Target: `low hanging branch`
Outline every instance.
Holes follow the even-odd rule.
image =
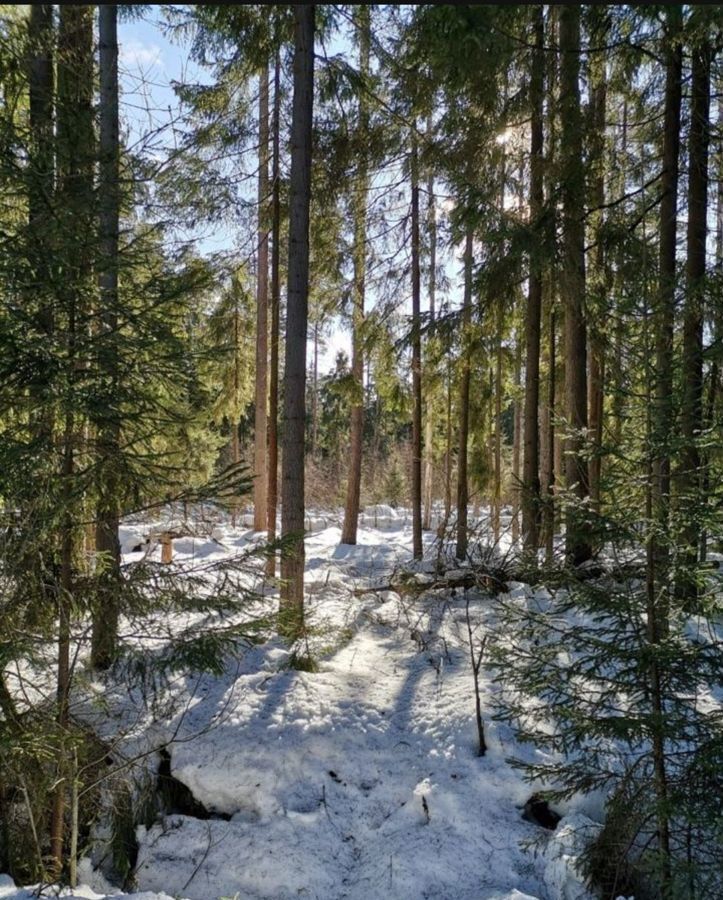
[[[467,597],[465,610],[469,641],[470,655],[471,662],[474,681],[476,716],[476,720],[479,746],[478,753],[480,757],[486,754],[487,747],[484,732],[484,726],[482,718],[479,683],[479,673],[487,641],[488,635],[483,637],[479,647],[479,651],[476,655],[474,645],[474,639],[472,631],[470,615],[470,601]]]

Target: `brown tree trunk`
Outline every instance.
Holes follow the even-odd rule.
[[[580,57],[580,7],[563,5],[560,10],[560,97],[561,135],[560,139],[563,248],[563,261],[561,284],[564,313],[565,366],[565,415],[568,432],[565,444],[566,459],[565,480],[568,493],[566,519],[566,556],[574,566],[590,558],[591,551],[586,532],[586,516],[581,504],[589,493],[588,474],[584,448],[587,426],[587,391],[586,324],[583,311],[585,294],[584,199],[585,176],[582,151],[582,128],[579,81]]]
[[[518,543],[520,536],[520,515],[521,509],[520,498],[521,470],[522,412],[523,405],[520,401],[521,373],[522,369],[522,346],[519,333],[516,333],[515,352],[514,376],[515,394],[513,428],[512,478],[513,483],[512,496],[513,505],[512,524],[512,543]]]
[[[354,384],[355,397],[352,403],[350,426],[350,455],[345,510],[341,538],[342,544],[356,544],[361,484],[364,414],[364,371],[363,332],[366,280],[366,249],[367,235],[366,222],[369,179],[367,163],[363,149],[359,157],[357,178],[353,190],[354,245],[353,252],[354,283],[353,290],[352,339],[352,360],[351,373]],[[370,5],[360,5],[355,12],[359,37],[360,75],[363,80],[368,78],[370,59]],[[366,84],[359,91],[359,132],[362,142],[369,129],[369,119]]]
[[[76,496],[76,456],[80,424],[76,415],[78,375],[83,364],[79,360],[79,340],[85,329],[81,316],[88,316],[85,299],[89,295],[92,266],[92,249],[95,233],[92,210],[94,140],[92,106],[93,74],[93,10],[91,6],[69,5],[60,8],[58,51],[58,102],[57,127],[58,207],[64,244],[59,248],[64,280],[59,290],[58,307],[62,310],[66,332],[65,388],[61,478],[63,507],[60,530],[60,578],[58,604],[57,720],[60,732],[57,769],[50,828],[50,874],[57,879],[62,869],[64,858],[64,825],[68,770],[67,747],[65,737],[69,721],[69,696],[71,684],[71,618],[75,580],[74,565],[78,513],[83,499]],[[73,235],[72,245],[67,236]]]
[[[52,281],[49,264],[51,253],[49,227],[53,220],[52,210],[55,166],[53,124],[54,92],[53,37],[53,5],[33,4],[30,8],[28,31],[30,55],[28,66],[30,131],[28,170],[28,223],[29,227],[28,254],[32,256],[32,269],[37,272],[37,283],[31,290],[35,297],[29,297],[29,305],[42,297],[38,310],[38,327],[49,339],[54,330],[53,304],[45,295]],[[38,408],[34,425],[38,440],[47,447],[53,438],[54,414],[52,400],[46,391],[41,391],[36,400]]]
[[[501,439],[502,419],[502,338],[503,310],[501,298],[497,299],[497,339],[494,386],[495,409],[494,458],[493,532],[493,538],[496,545],[499,541],[500,533],[501,500],[502,478],[502,443]]]
[[[682,45],[679,38],[682,25],[682,6],[676,5],[667,7],[666,74],[663,133],[663,169],[661,175],[659,266],[659,283],[655,323],[655,363],[656,379],[651,430],[652,478],[652,514],[656,524],[655,533],[650,540],[657,594],[661,601],[660,618],[667,620],[667,598],[669,590],[668,553],[664,536],[668,532],[670,503],[670,447],[674,424],[673,405],[673,342],[674,338],[678,180],[682,83]]]
[[[709,113],[712,50],[707,40],[693,46],[689,153],[686,291],[683,318],[681,435],[682,443],[677,490],[681,508],[685,566],[678,579],[677,593],[684,602],[694,601],[697,592],[694,568],[697,560],[701,529],[697,519],[703,500],[701,489],[701,459],[698,443],[703,427],[703,331],[705,294],[708,188],[708,159],[710,132]]]
[[[269,197],[268,163],[269,159],[269,114],[268,63],[260,73],[259,115],[258,221],[257,282],[256,357],[255,382],[254,476],[254,530],[263,531],[267,525],[267,411],[268,389],[267,382],[268,360],[268,241],[269,235],[267,210]]]
[[[270,543],[276,539],[276,527],[278,492],[278,405],[280,314],[280,242],[281,220],[280,197],[280,50],[277,45],[274,68],[274,102],[273,109],[272,212],[271,300],[271,319],[269,393],[268,446],[267,536]],[[276,553],[269,555],[266,566],[266,574],[273,578],[276,572]]]
[[[282,536],[286,541],[281,561],[281,592],[280,625],[282,631],[290,640],[299,637],[304,629],[304,499],[306,350],[308,311],[309,269],[309,224],[314,72],[314,27],[315,9],[313,5],[304,4],[294,7],[295,32],[293,112],[292,116],[287,303],[287,321],[284,380],[284,413],[282,475]]]
[[[602,446],[605,380],[605,330],[607,326],[609,281],[603,233],[605,193],[605,137],[607,90],[605,60],[601,54],[593,54],[590,63],[591,100],[592,114],[591,129],[592,133],[589,165],[594,171],[591,200],[594,211],[592,219],[595,248],[593,263],[592,288],[588,304],[590,323],[588,338],[589,375],[588,382],[588,417],[591,454],[589,465],[589,478],[591,505],[596,512],[600,511],[602,464]],[[598,43],[604,44],[608,33],[605,23],[607,16],[603,7],[595,7],[593,32]]]
[[[116,341],[118,325],[118,254],[120,205],[119,186],[119,136],[117,6],[113,4],[99,6],[100,129],[99,202],[100,269],[99,276],[100,300],[99,369],[109,384],[108,418],[97,423],[98,443],[98,494],[95,539],[99,570],[98,594],[93,612],[91,662],[95,668],[105,669],[113,663],[117,655],[117,638],[121,583],[121,553],[118,532],[120,520],[119,493],[121,487],[118,466],[120,451],[120,413],[113,407],[118,384],[118,355]]]
[[[412,499],[413,555],[415,559],[421,559],[423,554],[421,495],[422,434],[421,343],[421,314],[420,297],[421,291],[420,268],[419,181],[416,135],[413,132],[411,154],[411,218],[412,232],[411,236],[412,294],[412,383],[413,405],[412,434]]]
[[[524,446],[522,490],[522,529],[525,552],[535,554],[539,543],[540,496],[539,465],[539,375],[542,285],[540,233],[544,202],[543,161],[544,145],[543,120],[544,86],[544,21],[543,6],[538,6],[535,12],[535,48],[532,61],[530,96],[532,108],[531,135],[530,208],[530,222],[538,238],[530,258],[527,304],[525,314],[525,353]]]
[[[461,340],[462,344],[458,443],[457,504],[457,535],[455,556],[461,560],[466,559],[468,540],[468,504],[469,500],[467,462],[468,458],[469,407],[471,373],[469,339],[469,330],[471,322],[472,288],[472,268],[473,236],[471,227],[467,228],[464,258],[464,285]]]
[[[541,489],[544,493],[542,524],[546,562],[549,566],[553,562],[554,544],[554,523],[555,463],[555,426],[556,382],[555,378],[556,356],[556,327],[554,305],[554,299],[550,290],[548,371],[545,425],[545,439],[546,451],[541,472]]]
[[[433,497],[433,475],[434,453],[433,441],[434,435],[434,420],[430,394],[427,402],[425,428],[424,453],[423,501],[423,529],[427,530],[431,529],[431,521]],[[428,204],[427,211],[427,223],[429,238],[429,317],[430,325],[434,324],[436,312],[436,270],[437,232],[434,187],[434,174],[430,167],[427,179]],[[430,116],[427,121],[427,135],[431,141],[432,135],[432,124]]]

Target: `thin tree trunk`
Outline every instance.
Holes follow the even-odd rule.
[[[683,516],[684,568],[680,574],[677,590],[679,596],[685,603],[694,600],[697,592],[694,568],[697,560],[701,529],[697,520],[703,500],[701,489],[701,458],[698,443],[703,427],[703,330],[705,294],[707,224],[710,81],[712,50],[707,40],[693,47],[689,154],[686,291],[683,319],[681,436],[682,440],[678,489]]]
[[[42,298],[38,311],[38,326],[49,340],[55,328],[52,302],[43,296],[51,283],[49,260],[51,252],[48,227],[52,220],[52,208],[54,189],[54,152],[53,118],[54,96],[53,36],[53,5],[34,4],[30,7],[29,26],[30,56],[28,70],[30,127],[28,181],[28,223],[30,231],[29,252],[33,253],[33,269],[37,272],[36,283],[33,287],[34,298],[29,298],[29,303]],[[42,392],[36,399],[38,406],[35,429],[39,441],[47,447],[53,438],[54,412],[51,397]]]
[[[656,380],[651,429],[652,475],[652,514],[656,524],[651,540],[657,595],[660,599],[658,617],[666,620],[669,588],[668,555],[665,538],[668,532],[670,500],[670,446],[674,423],[672,399],[673,395],[673,346],[675,319],[675,304],[678,174],[680,146],[680,127],[682,84],[682,46],[679,37],[682,26],[682,6],[676,5],[667,7],[666,85],[665,90],[663,136],[663,169],[661,175],[659,258],[659,282],[657,304],[655,312],[655,362]]]
[[[502,472],[502,447],[501,443],[502,413],[502,335],[503,312],[502,300],[498,297],[497,304],[497,339],[495,373],[495,426],[494,449],[494,487],[493,510],[493,536],[495,544],[499,543],[500,531]]]
[[[605,347],[604,338],[608,314],[608,294],[609,288],[608,269],[603,235],[605,192],[605,143],[607,84],[604,58],[599,54],[594,54],[590,62],[592,121],[591,159],[588,163],[594,171],[592,188],[593,232],[596,245],[593,266],[593,277],[594,287],[588,305],[590,311],[591,327],[588,333],[589,378],[588,383],[588,417],[591,454],[589,465],[589,478],[591,505],[596,512],[600,511],[602,464],[602,445],[605,379]],[[607,16],[603,7],[595,7],[593,32],[598,43],[604,43],[609,32],[605,24]]]
[[[71,684],[71,634],[70,627],[75,580],[74,563],[78,512],[83,500],[76,497],[76,455],[80,423],[76,414],[78,374],[81,368],[78,341],[86,330],[81,317],[89,314],[83,299],[90,294],[92,251],[95,232],[92,210],[94,138],[92,108],[93,64],[93,7],[68,4],[60,9],[58,51],[58,104],[57,127],[58,204],[65,241],[60,249],[64,278],[59,293],[59,307],[63,310],[66,333],[66,348],[61,480],[63,508],[60,529],[60,581],[58,603],[57,721],[60,731],[56,780],[50,826],[50,874],[57,879],[63,868],[68,766],[66,736],[69,720],[69,696]]]
[[[462,326],[462,368],[460,382],[460,398],[458,444],[457,503],[457,524],[456,557],[461,560],[466,559],[468,540],[468,503],[469,499],[467,463],[468,457],[469,407],[471,373],[469,339],[469,330],[471,322],[472,288],[472,268],[473,236],[471,227],[467,227],[464,260],[464,284]]]
[[[99,369],[110,386],[106,419],[98,422],[98,495],[95,543],[99,559],[98,595],[93,615],[91,661],[94,668],[105,669],[113,663],[117,655],[117,638],[121,582],[121,553],[118,532],[120,522],[118,461],[120,453],[120,414],[113,405],[118,386],[118,357],[116,339],[118,324],[118,258],[120,202],[119,189],[119,136],[117,6],[113,4],[99,6],[100,125],[99,205],[100,259],[99,285],[100,289],[100,338]]]
[[[268,64],[264,64],[259,79],[259,146],[257,289],[255,401],[254,453],[254,529],[261,532],[267,525],[267,411],[268,389],[267,381],[268,363],[268,242],[269,234],[267,213],[269,194],[268,164],[269,160],[269,75]]]
[[[580,61],[580,7],[563,5],[560,10],[560,40],[561,182],[563,226],[563,263],[561,283],[564,312],[565,354],[565,413],[567,428],[565,478],[568,494],[566,518],[566,556],[573,565],[578,565],[590,557],[591,551],[586,532],[586,518],[582,504],[589,493],[587,464],[584,448],[587,425],[586,324],[583,311],[585,291],[584,211],[583,206],[585,175],[583,165],[579,77]]]
[[[539,543],[540,494],[539,469],[539,375],[542,285],[540,233],[544,202],[543,160],[544,148],[543,115],[544,91],[544,13],[541,4],[535,11],[535,48],[533,57],[530,90],[532,110],[531,133],[530,212],[530,223],[538,238],[530,258],[527,304],[525,314],[525,355],[524,446],[522,496],[522,529],[525,552],[535,554]]]
[[[423,510],[423,528],[428,531],[431,527],[432,503],[433,503],[434,421],[430,392],[427,400],[426,413],[424,447]],[[436,312],[436,270],[437,232],[434,187],[434,174],[430,167],[427,179],[428,204],[427,211],[427,224],[429,236],[429,315],[430,325],[434,324]],[[431,139],[433,130],[431,116],[427,119],[427,135]]]
[[[267,536],[270,543],[276,539],[276,529],[278,490],[278,414],[280,307],[280,247],[281,225],[280,186],[280,50],[277,45],[274,68],[274,102],[273,106],[272,215],[271,298],[271,319],[269,393],[268,446]],[[276,573],[276,553],[269,555],[266,566],[266,574],[273,578]]]
[[[421,291],[420,268],[419,180],[416,135],[413,132],[411,154],[411,215],[412,233],[411,237],[412,273],[412,382],[413,404],[412,437],[412,497],[413,555],[415,559],[421,559],[423,554],[422,531],[421,488],[422,445],[421,326],[420,318],[421,314],[420,297]]]
[[[556,328],[554,304],[554,299],[550,289],[549,340],[549,364],[546,426],[547,430],[546,441],[548,450],[542,477],[542,486],[545,496],[545,500],[543,508],[543,523],[545,550],[545,558],[548,565],[552,564],[554,551],[554,527],[555,523],[554,508],[555,480],[555,426],[556,380],[555,372],[556,364]]]
[[[313,5],[304,4],[294,7],[295,31],[293,113],[292,117],[287,305],[287,327],[285,353],[283,453],[282,460],[282,536],[287,542],[281,558],[281,593],[280,626],[284,634],[291,639],[298,638],[304,631],[304,484],[306,351],[308,311],[309,269],[309,228],[314,66],[314,27],[315,9]]]
[[[518,331],[515,337],[515,352],[514,375],[515,394],[513,428],[512,480],[513,484],[512,495],[513,504],[512,527],[512,541],[516,544],[520,537],[520,514],[521,506],[520,502],[521,468],[522,416],[523,405],[520,401],[520,395],[522,360],[522,345]]]
[[[367,235],[366,222],[369,180],[366,156],[362,149],[359,157],[357,177],[352,199],[354,226],[353,266],[354,273],[352,328],[352,360],[351,373],[354,384],[355,397],[352,403],[350,426],[350,455],[345,510],[341,538],[342,544],[356,544],[361,484],[364,417],[364,371],[363,330],[365,311],[366,269],[366,249]],[[360,75],[363,81],[368,78],[370,61],[370,6],[361,4],[355,12],[359,38]],[[359,91],[359,133],[362,138],[368,133],[369,119],[366,84]]]
[[[320,334],[320,323],[318,318],[316,318],[313,325],[313,355],[312,378],[312,394],[311,401],[312,405],[311,414],[311,440],[310,453],[313,460],[316,460],[318,449],[318,428],[319,424],[318,405],[318,365]]]

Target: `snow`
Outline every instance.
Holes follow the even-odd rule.
[[[534,749],[517,747],[508,728],[486,720],[487,755],[478,757],[466,610],[469,598],[476,649],[495,618],[489,594],[433,588],[436,579],[411,564],[411,526],[403,524],[403,513],[382,506],[366,511],[360,532],[357,546],[340,545],[340,528],[328,524],[307,536],[306,581],[311,649],[320,661],[318,673],[289,670],[288,651],[277,638],[246,649],[230,660],[224,675],[183,679],[175,713],[164,722],[146,722],[134,693],[123,694],[123,721],[145,722],[131,739],[169,740],[172,772],[213,815],[208,820],[170,813],[149,828],[137,826],[138,855],[135,900],[218,900],[285,900],[299,897],[352,900],[386,896],[398,900],[585,900],[589,898],[573,867],[584,837],[597,826],[570,806],[554,834],[521,819],[522,806],[535,789],[506,760],[514,754],[537,760]],[[174,565],[191,567],[241,551],[255,535],[217,523],[211,533],[174,540]],[[131,550],[154,528],[134,524],[121,534],[127,562],[143,556]],[[415,592],[402,595],[389,589],[390,576],[402,566],[414,572]],[[0,899],[24,900],[32,894],[0,881]],[[80,888],[65,897],[110,898],[121,894]],[[480,672],[482,708],[486,710],[494,687]],[[529,585],[509,584],[511,597],[531,598]],[[82,880],[104,889],[85,860]],[[431,557],[433,534],[424,535]]]

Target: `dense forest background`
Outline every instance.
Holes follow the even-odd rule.
[[[617,839],[594,850],[590,870],[608,897],[628,878],[640,897],[714,897],[719,889],[721,764],[719,563],[723,557],[723,93],[721,9],[718,5],[167,5],[3,5],[0,23],[0,541],[0,867],[21,881],[75,879],[78,854],[113,754],[74,707],[91,682],[158,684],[173,671],[215,669],[236,643],[275,629],[294,647],[293,665],[314,670],[305,622],[304,533],[314,515],[338,515],[343,545],[354,545],[365,506],[403,508],[412,528],[412,558],[420,561],[434,541],[476,576],[565,586],[549,610],[505,609],[505,635],[485,661],[502,672],[509,695],[499,711],[524,737],[558,755],[533,771],[562,796],[605,788]],[[151,18],[203,74],[202,80],[174,82],[175,108],[156,120],[126,97],[118,67],[118,21]],[[199,573],[172,567],[173,541],[198,532],[209,509],[229,523],[265,534],[243,554]],[[141,621],[183,612],[184,624],[152,659],[134,643]],[[123,522],[158,521],[146,538],[163,553],[127,564],[118,531]],[[274,613],[233,619],[240,606],[277,588]],[[215,228],[229,239],[219,250],[202,237]],[[601,748],[616,741],[625,747],[611,764]],[[262,587],[247,578],[249,566],[265,577]]]

